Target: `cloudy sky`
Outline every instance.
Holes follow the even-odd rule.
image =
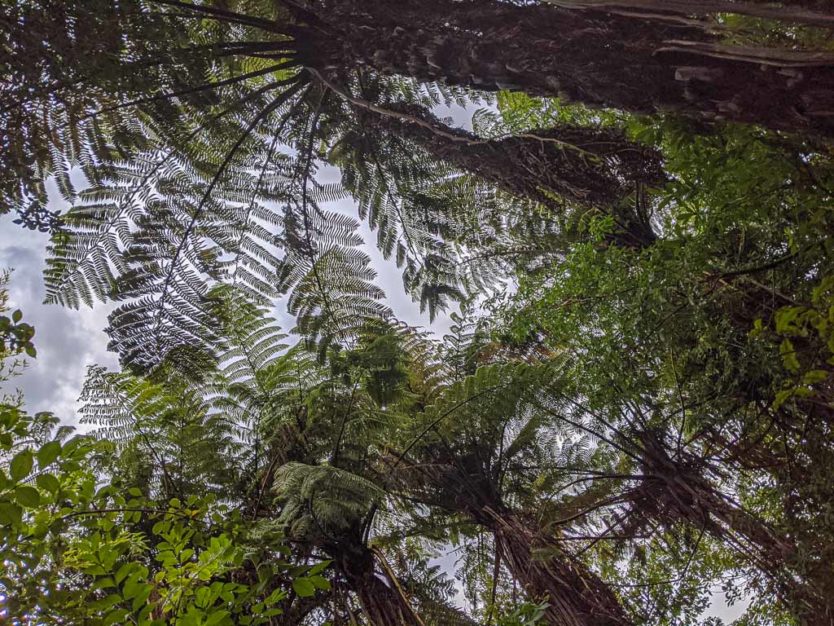
[[[75,407],[87,366],[96,363],[115,366],[117,360],[106,351],[107,338],[103,330],[106,325],[107,308],[102,306],[94,309],[72,310],[53,305],[43,305],[44,289],[42,276],[47,235],[26,230],[13,223],[10,215],[0,217],[0,268],[13,269],[9,287],[11,306],[23,310],[24,320],[36,327],[35,342],[38,353],[37,359],[29,359],[29,365],[22,376],[7,383],[24,391],[27,407],[31,411],[51,411],[67,422],[75,423]]]
[[[12,223],[12,216],[0,216],[0,268],[13,269],[9,287],[11,306],[22,310],[26,321],[36,328],[35,344],[38,352],[37,358],[31,360],[22,376],[8,384],[23,390],[29,411],[51,411],[68,423],[76,423],[76,407],[87,365],[98,364],[114,367],[118,364],[115,355],[107,351],[107,336],[104,331],[112,305],[100,304],[93,308],[69,309],[56,305],[43,304],[45,290],[42,275],[48,239],[47,235],[26,230]],[[429,326],[428,317],[420,313],[419,308],[403,290],[399,271],[392,263],[385,261],[373,246],[365,246],[379,274],[378,284],[386,291],[388,303],[400,319],[412,325]],[[286,315],[284,302],[277,302],[275,314],[288,331],[292,325],[292,319]],[[448,331],[449,321],[444,317],[431,325],[431,330],[441,335]],[[367,241],[374,241],[373,236],[363,227],[363,235]]]
[[[76,404],[88,365],[97,364],[114,367],[118,364],[115,356],[107,351],[107,337],[104,331],[112,305],[101,304],[91,309],[70,310],[56,305],[43,305],[44,289],[42,276],[48,238],[46,234],[29,231],[12,223],[12,215],[0,216],[0,269],[14,269],[9,287],[11,306],[22,309],[26,321],[34,325],[36,330],[35,343],[39,356],[31,362],[25,373],[10,384],[23,390],[29,411],[51,411],[68,423],[76,424]],[[418,307],[403,290],[400,272],[392,263],[384,260],[373,244],[375,237],[363,223],[361,232],[365,241],[372,243],[364,247],[379,275],[377,283],[386,292],[387,302],[399,319],[412,325],[423,326],[442,336],[449,328],[449,318],[438,319],[430,325],[427,315],[422,315]],[[477,107],[438,107],[437,114],[450,117],[453,122],[471,129],[471,116]],[[286,314],[284,302],[278,302],[274,313],[287,331],[293,327],[293,320]],[[338,180],[338,172],[332,168],[326,168],[319,172],[322,182]],[[331,208],[356,215],[352,202],[344,201]],[[64,209],[59,198],[53,196],[50,209]],[[79,186],[83,180],[73,180]]]

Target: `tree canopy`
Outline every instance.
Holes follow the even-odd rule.
[[[50,414],[29,415],[19,394],[6,395],[0,409],[0,615],[20,624],[269,624],[669,626],[721,623],[703,612],[718,595],[747,606],[737,625],[826,626],[834,623],[834,313],[833,12],[825,1],[367,0],[12,0],[1,16],[0,211],[49,237],[45,275],[47,302],[72,307],[116,302],[106,330],[121,370],[91,366],[79,401],[83,436]],[[359,232],[366,223],[383,258],[401,268],[403,287],[431,318],[450,316],[452,331],[442,338],[396,320]],[[37,336],[0,293],[0,375],[11,382],[24,357],[36,359]],[[466,129],[443,117],[443,106],[462,106],[473,119]],[[286,307],[296,327],[280,329],[274,307]]]

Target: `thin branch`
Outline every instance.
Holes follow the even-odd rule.
[[[283,34],[289,34],[282,30],[276,22],[239,13],[214,6],[198,5],[176,0],[149,0],[153,3],[163,5],[170,6],[200,13],[222,22],[234,23],[251,26],[271,32]]]
[[[465,135],[447,131],[417,116],[385,108],[358,97],[351,95],[334,83],[326,78],[316,69],[309,67],[304,68],[318,78],[326,87],[355,106],[375,113],[400,120],[410,124],[425,128],[437,135],[452,141],[469,145],[481,145],[488,144],[490,140],[473,139]]]
[[[175,97],[217,89],[229,85],[238,83],[252,78],[256,78],[283,69],[298,66],[300,62],[293,60],[289,60],[265,68],[212,83],[208,83],[195,87],[193,86],[185,89],[137,99],[97,110],[82,117],[79,121],[96,117],[99,115],[134,106]],[[297,80],[293,77],[290,81]]]

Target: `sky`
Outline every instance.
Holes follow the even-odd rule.
[[[12,215],[0,216],[0,269],[13,269],[9,287],[10,305],[23,311],[25,320],[36,328],[35,344],[38,352],[37,359],[31,359],[25,372],[5,386],[22,389],[29,412],[50,411],[67,423],[77,425],[77,401],[88,365],[102,365],[115,368],[118,363],[116,356],[107,351],[106,318],[114,305],[99,304],[93,308],[67,309],[60,306],[43,304],[45,292],[42,275],[49,238],[47,234],[30,231],[12,223]],[[400,320],[412,325],[425,327],[440,336],[448,332],[450,321],[447,316],[439,316],[433,324],[404,291],[400,271],[391,260],[385,261],[374,245],[376,237],[363,222],[360,232],[367,243],[363,248],[372,258],[372,265],[378,274],[377,284],[386,292],[386,303]],[[438,107],[435,112],[440,116],[451,118],[452,122],[471,130],[471,116],[478,107],[452,107]],[[286,303],[279,300],[273,313],[287,332],[292,328],[293,320],[286,312]],[[329,208],[356,216],[357,212],[352,201],[344,200]],[[323,168],[319,173],[320,182],[338,181],[338,171],[333,168]],[[55,192],[49,204],[50,210],[65,209]],[[79,180],[72,180],[80,188]]]
[[[36,359],[31,359],[22,375],[9,382],[4,390],[21,389],[29,412],[52,411],[66,423],[77,425],[77,399],[80,394],[87,367],[95,364],[116,368],[118,364],[116,356],[107,350],[107,316],[114,305],[100,303],[92,308],[85,307],[75,310],[43,303],[45,292],[42,273],[44,268],[48,235],[24,229],[12,222],[12,215],[0,216],[0,269],[13,269],[9,285],[10,308],[23,310],[24,320],[35,327]],[[400,270],[390,261],[384,260],[373,244],[364,246],[379,276],[377,283],[386,293],[386,304],[392,308],[399,319],[412,325],[426,327],[441,336],[448,331],[450,320],[444,315],[430,325],[428,315],[420,313],[419,308],[403,290]],[[286,314],[286,303],[278,300],[274,314],[288,331],[292,326],[292,318]],[[374,236],[363,224],[362,234],[365,241],[374,242]],[[347,211],[351,209],[350,205],[341,207]]]
[[[42,274],[44,267],[49,235],[24,229],[12,223],[13,215],[0,216],[0,269],[13,269],[9,289],[11,311],[19,307],[23,312],[25,321],[35,327],[36,358],[31,360],[22,375],[9,382],[0,391],[10,392],[18,389],[23,392],[27,410],[31,413],[49,410],[67,424],[78,426],[78,402],[88,365],[104,365],[114,370],[119,365],[116,356],[107,350],[107,317],[114,305],[101,303],[91,308],[71,309],[43,303],[45,292]],[[375,236],[364,223],[360,231],[366,243],[364,250],[372,258],[372,265],[378,274],[377,283],[386,293],[386,303],[400,320],[414,326],[423,326],[439,337],[448,332],[450,324],[449,316],[441,315],[432,323],[404,291],[400,271],[391,260],[386,261],[373,244]],[[721,594],[716,592],[710,607],[703,616],[719,616],[727,623],[741,615],[746,604],[742,602],[728,608]],[[438,115],[450,116],[455,123],[471,129],[471,114],[475,109],[454,108],[437,110]],[[286,312],[286,302],[278,301],[273,314],[287,330],[291,329],[292,319]],[[355,207],[351,201],[346,200],[330,207],[356,216]],[[451,574],[454,569],[454,557],[450,554],[438,561]],[[338,173],[331,168],[322,171],[322,182],[338,179]],[[49,209],[62,208],[58,202],[52,201]]]
[[[114,367],[117,363],[115,356],[106,351],[107,337],[104,331],[109,307],[103,306],[92,309],[73,310],[54,305],[43,305],[45,291],[42,276],[48,235],[27,230],[13,223],[11,215],[0,216],[0,269],[13,269],[9,285],[10,307],[23,310],[24,320],[35,327],[36,359],[28,359],[28,365],[21,376],[8,382],[5,389],[18,388],[23,391],[27,409],[31,412],[52,411],[66,423],[76,424],[76,404],[88,365],[99,364]]]

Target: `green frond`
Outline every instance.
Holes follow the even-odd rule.
[[[325,542],[360,528],[372,506],[381,504],[385,494],[377,486],[361,476],[330,466],[312,466],[299,463],[287,463],[276,472],[273,487],[274,494],[285,504],[280,518],[288,527],[290,536],[306,541]]]

